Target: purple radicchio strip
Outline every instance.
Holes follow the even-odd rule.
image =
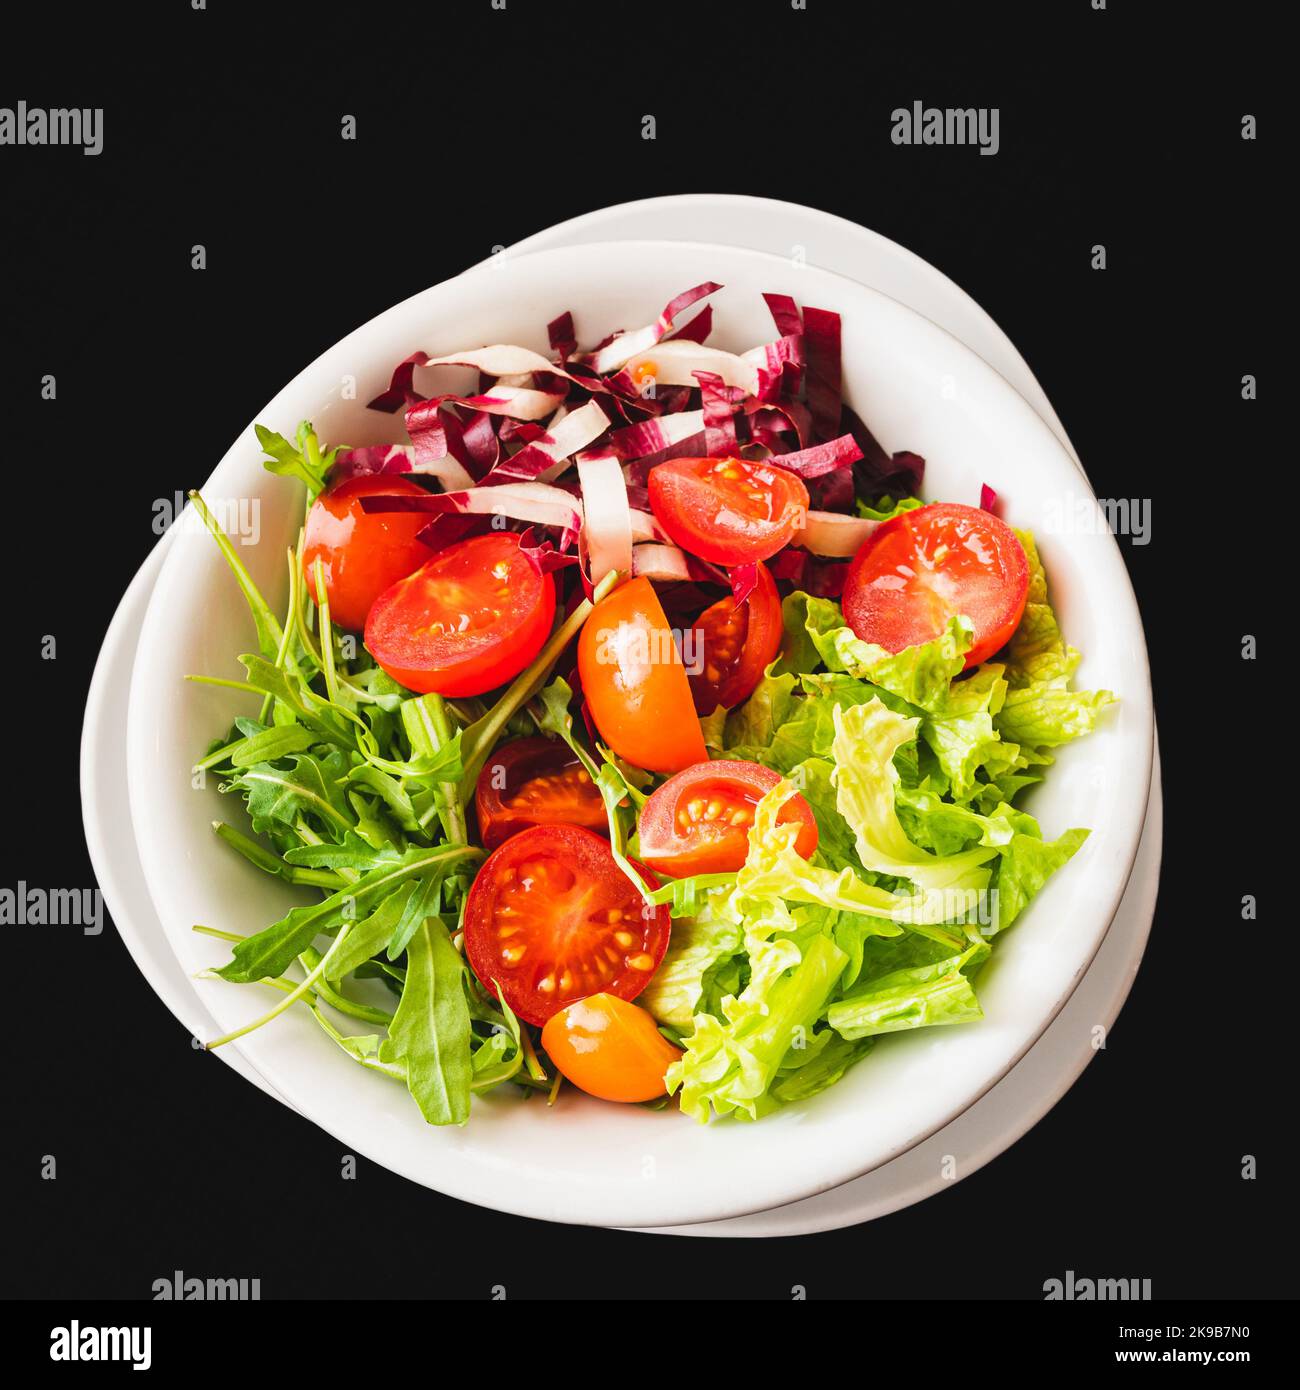
[[[840,314],[807,306],[804,310],[804,333],[807,362],[807,401],[813,420],[815,438],[828,439],[838,434],[841,427],[842,401],[841,324]]]
[[[422,351],[416,351],[397,365],[392,374],[389,387],[369,402],[367,408],[392,414],[404,406],[409,406],[422,398],[413,389],[413,374],[416,367],[424,365],[428,360],[428,354]]]

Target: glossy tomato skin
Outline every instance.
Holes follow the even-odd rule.
[[[757,586],[743,604],[737,605],[730,595],[707,608],[695,625],[702,635],[703,666],[690,674],[691,689],[699,715],[708,715],[720,705],[729,710],[747,699],[762,679],[764,671],[780,652],[783,636],[783,624],[781,602],[776,583],[766,565],[757,564]]]
[[[639,819],[640,852],[644,862],[668,877],[686,877],[696,874],[737,872],[743,865],[748,851],[748,836],[758,801],[782,780],[780,773],[759,764],[741,760],[705,761],[670,778],[648,798]],[[807,800],[796,793],[781,807],[777,824],[794,822],[800,825],[794,848],[803,858],[810,858],[818,844],[818,826]]]
[[[565,1078],[588,1094],[604,1100],[628,1103],[649,1101],[667,1093],[663,1074],[683,1054],[663,1037],[649,1012],[616,996],[602,993],[576,1002],[551,1016],[542,1030],[542,1043],[550,1059]]]
[[[454,543],[384,592],[372,605],[365,627],[365,645],[385,672],[410,690],[460,697],[484,694],[514,678],[535,658],[550,634],[556,606],[554,580],[550,574],[541,575],[521,552],[515,533],[490,532]]]
[[[524,830],[505,841],[481,866],[467,898],[464,913],[464,949],[473,971],[490,995],[495,996],[498,982],[507,1002],[521,1019],[541,1026],[557,1011],[593,993],[610,993],[631,1001],[645,988],[667,949],[671,920],[667,906],[650,907],[616,863],[607,842],[589,830],[569,825],[543,825]],[[634,865],[650,889],[659,887],[659,879],[638,863]]]
[[[780,551],[805,524],[810,499],[802,480],[792,472],[766,463],[730,458],[680,458],[658,464],[649,471],[648,489],[651,508],[660,526],[678,546],[705,560],[727,566],[764,560]]]
[[[882,524],[867,540],[849,566],[843,597],[844,618],[858,637],[894,652],[938,638],[952,616],[964,613],[974,625],[973,642],[964,660],[967,669],[990,657],[1008,641],[1021,619],[1028,594],[1029,568],[1024,550],[1012,529],[989,512],[960,504],[940,503],[901,514]]]
[[[603,740],[620,756],[639,767],[658,772],[675,772],[707,756],[685,668],[664,612],[649,580],[643,577],[626,582],[603,599],[586,620],[579,639],[578,668],[587,705]]]
[[[481,841],[485,848],[492,851],[511,836],[534,825],[555,824],[578,825],[598,833],[607,831],[607,816],[602,797],[575,754],[559,739],[539,737],[513,740],[497,747],[481,772],[476,787],[476,808]]]
[[[332,623],[361,632],[373,602],[392,585],[424,564],[433,553],[415,537],[429,520],[421,513],[363,513],[360,498],[380,494],[427,495],[417,483],[400,476],[360,476],[330,487],[312,503],[305,525],[303,567],[308,590],[316,601],[315,562],[322,561]]]

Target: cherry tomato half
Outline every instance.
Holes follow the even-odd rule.
[[[481,866],[469,893],[464,910],[465,953],[478,979],[495,996],[497,982],[514,1012],[529,1023],[542,1024],[559,1010],[594,993],[608,993],[631,1000],[645,988],[667,949],[671,920],[667,906],[649,907],[616,862],[606,840],[577,826],[545,825],[527,829],[505,841]],[[636,865],[649,888],[660,886],[653,873]]]
[[[669,877],[687,877],[695,874],[737,872],[744,864],[748,849],[748,835],[759,800],[782,780],[779,773],[762,765],[740,760],[719,760],[701,763],[670,778],[648,798],[639,819],[640,853],[646,864]],[[818,844],[818,826],[807,800],[796,793],[782,806],[777,823],[796,822],[800,825],[794,848],[802,857],[810,858]]]
[[[479,775],[476,790],[476,805],[481,841],[487,850],[495,849],[509,837],[532,826],[546,824],[572,824],[603,833],[608,826],[603,799],[579,760],[561,740],[542,737],[517,739],[497,747]]]
[[[652,467],[648,479],[649,501],[656,520],[675,543],[706,561],[727,565],[766,559],[782,549],[805,523],[810,497],[801,479],[792,472],[765,463],[725,458],[677,458]]]
[[[540,574],[520,551],[516,534],[492,532],[456,542],[388,589],[374,602],[365,625],[365,645],[385,672],[411,690],[461,697],[483,694],[518,675],[532,661],[550,635],[556,604],[553,576]]]
[[[415,537],[430,519],[422,513],[363,513],[360,498],[377,494],[425,495],[425,489],[401,476],[360,476],[343,482],[321,494],[310,507],[305,526],[303,568],[310,593],[316,601],[315,561],[322,560],[332,622],[346,628],[362,631],[371,606],[381,593],[428,561],[433,553]]]
[[[602,992],[572,1004],[551,1016],[542,1030],[542,1045],[559,1072],[576,1087],[600,1099],[621,1102],[644,1102],[665,1094],[664,1072],[683,1054],[662,1036],[651,1013],[614,995]]]
[[[974,625],[973,643],[964,660],[967,669],[988,658],[1008,641],[1020,621],[1028,594],[1029,570],[1026,554],[1012,529],[990,513],[963,504],[940,503],[903,513],[884,523],[868,538],[848,568],[843,599],[844,618],[858,637],[894,653],[939,637],[952,615],[965,614]]]
[[[588,617],[579,639],[578,666],[587,705],[603,740],[622,757],[636,766],[658,772],[675,772],[707,756],[686,672],[672,631],[650,581],[643,577],[626,582],[603,599]]]
[[[729,595],[704,611],[695,627],[702,632],[703,652],[698,671],[691,670],[689,678],[698,713],[707,715],[720,705],[728,710],[747,699],[781,649],[783,634],[782,607],[776,583],[765,564],[757,564],[758,583],[746,601],[738,606]]]

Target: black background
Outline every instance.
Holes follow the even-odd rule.
[[[1260,151],[1270,135],[1251,55],[1269,41],[1247,3],[1205,28],[1175,7],[1069,4],[890,7],[822,1],[634,5],[472,0],[432,5],[262,6],[176,1],[144,8],[46,6],[30,34],[0,51],[0,105],[105,107],[105,152],[0,147],[0,392],[7,457],[8,771],[3,883],[82,887],[94,882],[80,831],[76,765],[84,693],[103,632],[125,586],[153,543],[153,501],[202,481],[255,411],[321,351],[379,311],[530,233],[593,208],[657,194],[714,191],[768,194],[841,214],[895,239],[949,275],[996,317],[1041,379],[1102,496],[1152,498],[1153,543],[1123,548],[1147,619],[1164,753],[1167,830],[1161,903],[1144,967],[1106,1049],[1048,1117],[1000,1159],[920,1206],[855,1229],[779,1242],[694,1241],[550,1226],[476,1209],[413,1186],[364,1161],[327,1230],[311,1214],[340,1200],[340,1145],[193,1048],[115,937],[5,927],[7,983],[4,1294],[20,1297],[144,1297],[169,1272],[261,1278],[263,1298],[453,1296],[566,1297],[811,1296],[1036,1298],[1063,1271],[1152,1278],[1156,1297],[1231,1298],[1295,1293],[1269,1251],[1291,1207],[1282,1115],[1295,1100],[1282,1052],[1282,949],[1240,916],[1240,894],[1261,891],[1255,766],[1261,728],[1286,737],[1238,646],[1265,621],[1233,567],[1228,496],[1262,480],[1263,405],[1241,402],[1240,375],[1265,371],[1260,336],[1273,292]],[[914,102],[1001,108],[1001,152],[892,146],[889,112]],[[1260,143],[1240,140],[1243,112],[1261,118]],[[58,1157],[58,1181],[40,1181],[41,1155]],[[191,244],[207,246],[208,269],[190,270]],[[342,114],[357,116],[358,140],[340,140]],[[1089,268],[1094,242],[1109,250],[1104,274]],[[57,401],[39,399],[43,374],[57,376]],[[1244,1154],[1259,1157],[1258,1180],[1241,1179]],[[57,661],[40,659],[43,635],[57,637]],[[640,138],[644,114],[656,115],[657,140]]]

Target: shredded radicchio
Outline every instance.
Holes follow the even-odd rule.
[[[585,461],[611,455],[619,461],[638,543],[651,539],[642,561],[663,538],[652,521],[646,483],[651,469],[670,458],[739,456],[789,470],[805,481],[812,511],[850,518],[857,500],[918,494],[925,461],[909,451],[887,452],[844,399],[840,316],[775,292],[764,296],[777,337],[743,354],[718,351],[707,343],[714,325],[714,305],[704,304],[687,320],[687,311],[722,287],[709,281],[675,296],[652,324],[610,334],[589,351],[580,349],[572,313],[560,312],[546,326],[549,358],[530,348],[501,344],[439,357],[416,351],[396,365],[388,386],[369,405],[388,414],[403,410],[411,445],[374,445],[342,451],[334,464],[333,478],[414,473],[443,490],[420,497],[367,498],[365,509],[428,512],[420,539],[435,549],[490,528],[508,527],[541,573],[575,566],[588,593],[583,489],[573,473],[592,475]],[[705,606],[728,588],[737,604],[748,599],[758,580],[755,564],[722,569],[687,553],[655,578],[667,603]],[[848,562],[789,546],[766,562],[775,578],[821,596],[839,595]],[[472,367],[479,379],[474,393],[424,396],[414,386],[417,367]],[[986,485],[979,505],[994,512],[997,496]],[[605,502],[619,476],[605,471]]]

